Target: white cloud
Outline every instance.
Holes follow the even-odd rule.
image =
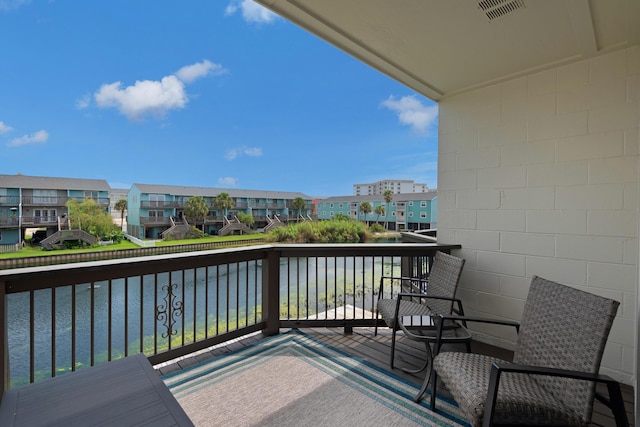
[[[218,179],[218,185],[222,186],[231,187],[235,187],[237,184],[237,178],[229,177],[222,177]]]
[[[11,131],[14,129],[12,128],[4,123],[5,122],[0,121],[0,134],[6,133]]]
[[[180,80],[185,83],[191,83],[196,80],[209,74],[220,75],[228,72],[221,65],[215,64],[208,60],[203,60],[202,62],[182,67],[175,75]]]
[[[138,120],[148,115],[162,118],[169,110],[183,108],[188,100],[183,84],[176,76],[172,75],[164,78],[160,81],[136,81],[135,85],[122,88],[121,82],[102,85],[94,96],[98,107],[114,107],[131,120]]]
[[[163,77],[160,81],[151,80],[137,81],[131,86],[123,87],[121,82],[116,82],[109,84],[103,84],[93,96],[98,107],[103,108],[114,107],[131,120],[139,120],[147,116],[162,118],[171,110],[184,108],[188,102],[188,98],[185,88],[185,83],[190,83],[209,74],[219,75],[228,72],[222,66],[207,60],[183,67],[175,74]],[[90,100],[81,98],[76,101],[77,108],[85,108],[89,106]]]
[[[434,123],[435,125],[438,115],[438,106],[425,106],[414,96],[406,96],[397,100],[391,95],[387,100],[383,101],[382,105],[387,108],[397,113],[401,124],[410,125],[414,132],[421,135],[425,134]]]
[[[252,157],[258,157],[262,156],[263,152],[262,153],[262,148],[256,147],[250,147],[242,146],[227,150],[225,157],[228,160],[233,160],[239,157],[244,155]]]
[[[256,3],[252,0],[233,0],[227,7],[225,10],[225,15],[229,16],[235,14],[239,8],[240,9],[244,20],[250,23],[270,23],[276,20],[278,16],[263,6]]]
[[[48,139],[49,135],[44,129],[34,133],[30,135],[25,135],[21,137],[14,139],[7,144],[8,147],[16,147],[25,145],[36,144],[40,144],[45,143]]]

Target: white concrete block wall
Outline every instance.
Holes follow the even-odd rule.
[[[606,349],[601,371],[629,384],[636,384],[638,275],[639,217],[638,211],[640,132],[640,45],[587,60],[518,78],[489,87],[442,100],[440,104],[438,190],[439,242],[458,243],[464,247],[458,254],[467,260],[459,292],[468,314],[519,320],[532,276],[537,275],[618,300],[621,304]],[[511,332],[484,327],[478,331],[483,340],[513,348],[515,335]]]

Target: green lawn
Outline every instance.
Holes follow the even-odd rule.
[[[24,248],[15,253],[10,253],[0,254],[0,259],[24,258],[26,257],[59,255],[86,252],[95,252],[104,251],[123,250],[139,248],[137,245],[124,239],[121,243],[105,246],[99,246],[83,249],[53,250],[47,251],[38,246],[31,247],[28,241]],[[157,247],[192,244],[197,244],[215,242],[249,240],[259,240],[264,238],[264,234],[252,234],[250,235],[238,235],[221,237],[215,236],[209,236],[198,239],[193,239],[177,240],[156,242]]]

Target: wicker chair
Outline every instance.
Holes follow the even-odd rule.
[[[463,315],[462,304],[460,300],[455,298],[456,291],[465,260],[443,252],[438,251],[435,255],[433,264],[427,278],[416,278],[385,276],[381,277],[376,308],[376,319],[381,315],[386,325],[392,329],[392,339],[390,359],[390,366],[393,370],[394,364],[396,333],[398,329],[397,319],[401,316],[416,316],[446,314],[454,313]],[[399,280],[409,283],[416,292],[402,292],[392,299],[382,298],[385,280]],[[377,336],[377,323],[373,334]]]
[[[440,352],[433,361],[431,409],[435,410],[437,379],[441,379],[473,426],[510,425],[587,425],[591,419],[594,397],[602,401],[613,410],[617,426],[627,426],[628,422],[619,384],[610,377],[598,374],[604,349],[619,303],[614,301],[534,276],[532,280],[519,328],[518,339],[512,363],[486,356],[470,353]],[[595,392],[596,382],[606,383],[609,399]],[[473,321],[517,325],[519,323],[467,318],[467,322]]]

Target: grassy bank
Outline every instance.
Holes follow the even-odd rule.
[[[116,244],[104,246],[99,246],[77,249],[66,249],[47,251],[38,246],[32,246],[27,243],[19,252],[0,254],[0,260],[5,259],[24,258],[28,257],[64,255],[85,252],[91,252],[114,251],[140,248],[135,244],[123,239],[123,241]],[[219,237],[220,236],[209,236],[197,239],[193,239],[166,241],[160,241],[156,242],[156,247],[160,247],[207,243],[218,242],[228,242],[244,240],[260,240],[264,239],[264,234],[252,234],[250,235],[239,235]]]

